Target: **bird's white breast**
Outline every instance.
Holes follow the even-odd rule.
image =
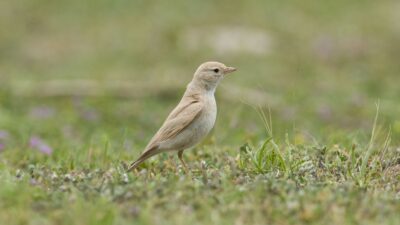
[[[169,150],[179,150],[189,148],[201,141],[213,128],[216,120],[217,110],[216,102],[213,93],[211,94],[206,94],[203,99],[204,101],[204,106],[201,111],[197,118],[185,129],[172,140],[167,141],[162,144],[162,148]]]
[[[199,135],[206,135],[210,132],[214,125],[216,120],[217,110],[217,108],[215,98],[213,94],[207,94],[204,100],[205,100],[205,104],[200,117],[199,116],[199,121],[198,125]]]

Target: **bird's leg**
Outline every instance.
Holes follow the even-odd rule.
[[[173,155],[169,155],[169,160],[174,168],[178,167],[177,166],[173,158]]]
[[[180,150],[179,152],[178,150],[178,157],[182,164],[186,173],[188,174],[189,170],[187,165],[186,164],[183,159],[183,154],[184,150]]]

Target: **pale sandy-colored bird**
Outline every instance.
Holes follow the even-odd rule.
[[[237,70],[235,68],[226,66],[218,62],[205,62],[198,67],[181,100],[174,110],[169,115],[161,127],[148,144],[144,151],[138,159],[129,166],[128,171],[132,170],[139,166],[145,160],[159,153],[173,151],[178,151],[178,157],[187,172],[187,166],[182,157],[184,150],[193,146],[201,141],[211,130],[215,123],[217,111],[217,107],[214,95],[216,89],[220,81],[228,74]]]

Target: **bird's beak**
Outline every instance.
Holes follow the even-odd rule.
[[[228,74],[233,72],[237,70],[236,68],[232,67],[225,67],[224,70],[224,74]]]

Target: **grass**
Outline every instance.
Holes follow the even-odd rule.
[[[295,143],[293,133],[289,133],[281,141],[268,133],[263,139],[255,139],[240,147],[221,147],[210,140],[185,156],[192,170],[190,175],[185,174],[177,159],[172,159],[163,155],[147,163],[140,172],[129,174],[125,173],[126,163],[133,159],[130,149],[123,150],[125,135],[110,137],[106,133],[93,134],[90,140],[84,140],[85,146],[68,147],[62,148],[63,145],[71,145],[70,140],[65,140],[58,144],[51,144],[59,147],[50,155],[42,154],[40,150],[22,146],[18,143],[2,152],[1,177],[3,184],[0,190],[1,206],[0,220],[9,224],[103,224],[190,223],[261,223],[266,220],[271,223],[292,224],[326,223],[330,222],[351,224],[361,222],[394,224],[398,222],[397,210],[399,210],[398,195],[400,170],[399,166],[400,152],[391,146],[387,135],[380,131],[377,117],[371,126],[373,131],[369,142],[354,136],[354,145],[324,145],[318,142]],[[266,128],[271,129],[271,120],[267,119]],[[261,118],[267,118],[260,108]]]
[[[400,55],[398,13],[400,5],[394,1],[341,1],[327,2],[283,1],[202,1],[197,3],[178,0],[173,3],[130,1],[34,1],[1,1],[0,13],[0,224],[342,224],[398,224],[400,207],[400,111],[398,89],[400,68],[398,62]],[[186,151],[184,156],[191,169],[191,174],[185,174],[176,156],[162,154],[145,163],[139,172],[126,174],[125,166],[137,157],[168,113],[178,101],[196,66],[204,60],[219,60],[240,69],[223,81],[216,94],[219,109],[217,123],[211,134],[194,149]]]

